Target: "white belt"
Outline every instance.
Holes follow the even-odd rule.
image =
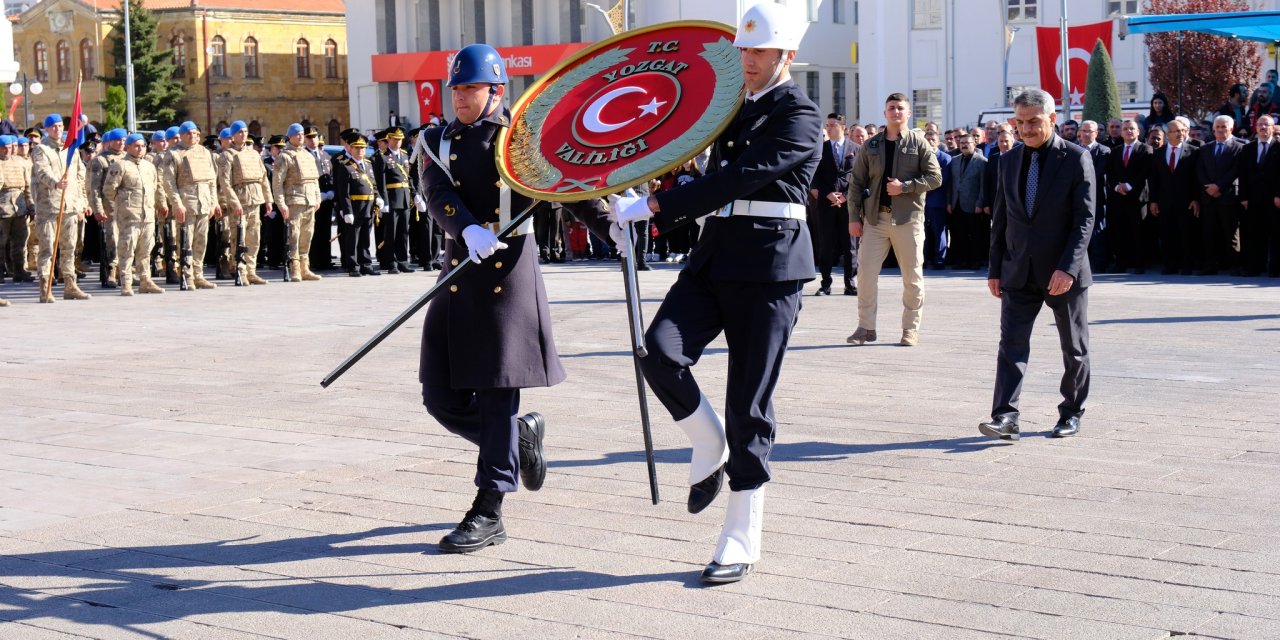
[[[507,206],[500,207],[499,217],[499,221],[492,223],[481,223],[482,226],[497,234],[511,222],[511,215],[509,203],[509,196],[507,196],[503,204]],[[534,226],[533,217],[530,216],[510,233],[507,237],[517,237],[534,233]],[[451,235],[445,234],[446,238],[451,240],[455,239]]]
[[[737,200],[717,211],[717,216],[722,217],[745,216],[767,218],[791,219],[806,220],[806,208],[804,204],[762,201]]]

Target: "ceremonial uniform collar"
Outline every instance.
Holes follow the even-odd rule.
[[[755,102],[766,96],[773,94],[774,90],[791,82],[793,80],[789,77],[777,81],[759,92],[753,93],[748,91],[746,95],[746,102]]]
[[[507,109],[503,108],[501,109],[496,109],[486,116],[479,119],[470,125],[464,125],[459,120],[455,119],[449,122],[443,133],[444,136],[452,136],[456,135],[466,128],[478,126],[483,123],[490,123],[505,127],[510,125],[510,117]]]

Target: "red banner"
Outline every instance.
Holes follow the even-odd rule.
[[[1072,106],[1082,105],[1086,87],[1089,62],[1096,42],[1101,39],[1109,55],[1111,54],[1113,26],[1111,21],[1090,24],[1069,26],[1067,39],[1070,76],[1070,86],[1066,92]],[[1062,70],[1061,30],[1057,27],[1041,27],[1036,28],[1037,44],[1040,72],[1040,87],[1062,102],[1064,96]]]
[[[457,50],[429,52],[382,54],[372,56],[372,78],[374,82],[412,82],[424,80],[442,80],[447,78],[452,59]],[[570,55],[587,47],[589,43],[558,44],[504,47],[498,47],[497,51],[503,56],[509,76],[542,75]]]
[[[418,121],[423,124],[429,123],[433,115],[439,117],[442,113],[442,104],[440,82],[436,80],[420,80],[415,82],[415,86],[420,113]]]

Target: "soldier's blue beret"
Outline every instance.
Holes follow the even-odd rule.
[[[182,134],[188,133],[194,131],[198,131],[201,129],[192,121],[184,121],[179,127],[179,133]]]
[[[232,135],[238,133],[247,129],[247,124],[242,120],[237,120],[232,122],[229,128]]]
[[[62,124],[63,120],[62,115],[55,113],[47,115],[43,122],[43,128],[49,128],[58,124]]]
[[[292,137],[296,135],[304,134],[304,129],[300,123],[294,123],[289,125],[286,132],[286,137]]]
[[[166,132],[167,131],[161,130],[153,132],[151,137],[151,141],[163,141],[167,139]]]
[[[170,140],[178,137],[180,133],[180,128],[177,126],[172,126],[165,130],[166,139]]]
[[[125,138],[125,142],[126,146],[131,145],[135,143],[140,141],[144,141],[144,136],[140,133],[134,133],[129,135]]]
[[[231,139],[233,134],[233,133],[230,127],[222,129],[219,133],[219,139]]]
[[[4,135],[0,135],[0,146],[5,146],[13,144],[17,144],[17,139],[15,136],[6,134]]]

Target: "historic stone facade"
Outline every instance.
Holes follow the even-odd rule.
[[[234,120],[245,120],[255,134],[281,133],[293,121],[316,126],[331,139],[349,124],[344,0],[201,0],[195,8],[190,0],[145,0],[145,6],[157,15],[159,48],[175,50],[176,76],[186,92],[179,108],[210,133]],[[20,15],[14,25],[14,41],[21,72],[42,82],[45,91],[29,104],[33,124],[50,111],[70,115],[77,80],[83,69],[85,77],[82,92],[83,111],[94,121],[102,120],[105,84],[95,78],[114,66],[111,50],[120,9],[118,0],[44,0]],[[147,130],[176,123],[142,123],[138,128]],[[21,126],[25,118],[21,107],[14,112],[13,120]]]

